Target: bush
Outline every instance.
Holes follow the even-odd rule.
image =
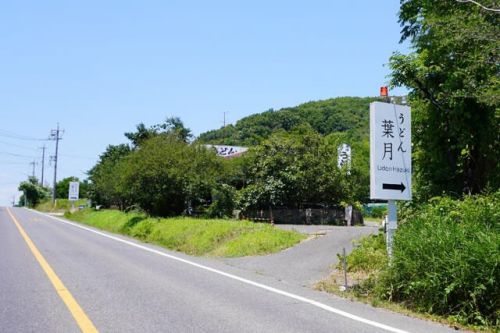
[[[394,239],[394,259],[380,279],[379,292],[382,297],[392,300],[406,303],[410,307],[420,311],[453,317],[464,324],[490,325],[498,325],[499,304],[500,294],[498,284],[500,280],[500,215],[499,204],[500,192],[490,196],[468,197],[461,201],[444,198],[436,198],[417,209],[403,221]]]

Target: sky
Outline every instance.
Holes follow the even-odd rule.
[[[408,53],[408,47],[399,43],[401,29],[397,21],[400,0],[371,1],[367,0],[336,1],[280,1],[147,1],[26,1],[2,2],[0,14],[0,163],[0,206],[9,205],[19,197],[18,184],[33,173],[31,162],[35,161],[35,174],[40,179],[42,146],[46,145],[45,181],[53,182],[53,166],[49,164],[47,156],[54,155],[55,143],[46,139],[58,123],[63,132],[59,147],[58,180],[72,175],[82,179],[108,145],[128,142],[122,133],[131,131],[141,122],[148,126],[163,122],[167,117],[178,116],[195,135],[222,127],[225,112],[227,123],[233,123],[250,114],[297,105],[305,102],[341,96],[377,96],[380,86],[388,84],[388,59],[394,51]],[[403,88],[390,93],[396,95],[404,93]]]

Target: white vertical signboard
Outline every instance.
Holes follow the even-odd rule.
[[[347,168],[347,172],[348,176],[350,174],[351,164],[351,148],[349,144],[343,143],[338,148],[338,168],[340,169],[344,167],[345,165]]]
[[[411,200],[411,178],[412,174],[411,153],[411,116],[410,107],[400,105],[378,102],[370,103],[370,196],[372,199],[393,200]]]
[[[69,185],[69,192],[68,199],[71,201],[75,201],[79,199],[79,182],[70,182]]]

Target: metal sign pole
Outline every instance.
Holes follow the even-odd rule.
[[[393,240],[395,232],[397,228],[397,213],[396,204],[394,200],[388,200],[388,217],[386,227],[386,238],[387,252],[390,259],[392,259],[393,253]]]

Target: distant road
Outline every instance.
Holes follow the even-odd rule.
[[[196,258],[144,244],[126,238],[105,233],[20,208],[0,208],[0,332],[9,332],[239,332],[455,332],[446,327],[363,305],[297,286],[291,286],[246,270],[230,266],[222,261],[205,258]]]

